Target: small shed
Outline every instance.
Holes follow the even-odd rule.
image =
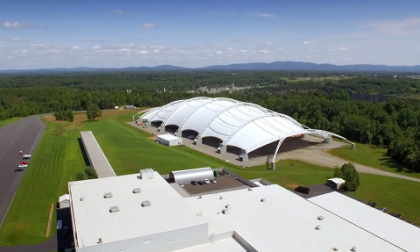
[[[327,179],[326,185],[331,187],[335,189],[340,189],[345,186],[346,181],[344,179],[340,178],[329,178],[331,179]]]
[[[205,167],[207,168],[201,168],[185,170],[175,171],[170,172],[169,176],[169,180],[170,179],[177,183],[189,183],[193,180],[199,181],[202,180],[207,179],[211,180],[214,179],[214,175],[213,170],[209,167]]]
[[[158,135],[156,141],[159,143],[169,146],[173,146],[182,145],[182,139],[171,134],[161,134],[163,135]]]
[[[65,194],[59,197],[59,199],[58,204],[59,202],[59,207],[60,209],[65,208],[69,208],[70,206],[70,198],[69,194]]]

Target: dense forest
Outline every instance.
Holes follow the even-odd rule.
[[[420,134],[417,130],[420,126],[420,101],[412,98],[420,93],[420,81],[415,79],[402,76],[397,78],[391,75],[370,74],[356,75],[292,72],[243,72],[146,72],[70,74],[30,75],[0,75],[0,120],[12,117],[53,112],[66,118],[69,110],[78,111],[86,110],[90,105],[95,104],[101,109],[108,109],[118,105],[132,104],[139,107],[159,106],[178,99],[183,99],[195,96],[215,96],[214,94],[186,92],[205,86],[212,87],[227,86],[234,82],[237,87],[250,87],[242,91],[218,93],[217,96],[225,96],[243,101],[256,103],[273,110],[290,115],[302,123],[313,128],[329,130],[354,141],[388,148],[388,154],[413,171],[420,172]]]

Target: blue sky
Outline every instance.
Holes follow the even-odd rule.
[[[223,1],[213,0],[142,1],[76,0],[16,0],[0,2],[0,69],[19,69],[73,67],[107,67],[152,66],[166,64],[191,67],[248,62],[303,61],[343,65],[354,64],[420,65],[420,1],[358,0],[346,1],[316,0],[277,1],[265,0],[227,0]]]

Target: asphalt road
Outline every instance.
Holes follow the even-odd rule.
[[[15,172],[15,170],[22,161],[22,156],[18,154],[20,150],[25,154],[32,154],[35,149],[40,138],[46,126],[40,119],[39,116],[29,116],[31,117],[24,118],[16,122],[0,128],[0,223],[2,222],[5,216],[13,198],[26,171]],[[27,169],[30,169],[30,165]]]

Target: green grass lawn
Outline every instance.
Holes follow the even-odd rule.
[[[0,127],[2,127],[15,122],[21,119],[21,117],[14,117],[12,118],[7,119],[3,120],[0,120]]]
[[[353,150],[347,146],[329,151],[330,154],[337,156],[343,159],[348,160],[352,162],[364,165],[386,171],[391,172],[402,175],[411,177],[420,178],[420,173],[413,173],[408,170],[403,168],[401,165],[394,161],[386,154],[387,150],[384,148],[377,148],[372,146],[361,144],[356,144],[356,148]]]
[[[101,119],[92,123],[85,123],[81,122],[69,130],[69,125],[76,124],[46,122],[47,128],[33,156],[30,167],[26,172],[15,199],[0,231],[0,240],[5,245],[17,245],[39,243],[46,240],[45,234],[47,226],[49,211],[51,203],[56,202],[59,196],[67,192],[67,182],[74,179],[76,172],[84,168],[85,164],[78,139],[80,130],[92,130],[95,136],[115,171],[117,175],[138,173],[140,169],[151,167],[163,175],[175,170],[186,169],[211,166],[212,168],[225,167],[248,179],[263,178],[291,189],[299,185],[310,185],[324,183],[326,179],[332,176],[332,169],[292,160],[285,160],[278,162],[274,171],[270,170],[265,166],[242,168],[185,147],[169,147],[157,144],[148,139],[150,135],[124,122],[130,119],[130,115],[120,115]],[[391,211],[400,213],[405,218],[413,222],[420,223],[420,215],[416,213],[420,206],[420,198],[413,192],[420,191],[420,183],[366,174],[360,174],[362,185],[358,191],[351,194],[366,202],[374,200],[378,205],[387,207]],[[51,231],[52,236],[55,231],[56,221],[54,216]]]

